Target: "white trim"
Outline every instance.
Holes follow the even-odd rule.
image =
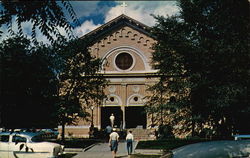
[[[103,71],[104,65],[107,63],[105,62],[107,58],[117,51],[126,52],[131,51],[138,55],[139,56],[140,56],[143,61],[145,68],[146,73],[148,71],[152,71],[152,69],[150,65],[149,60],[142,51],[136,48],[130,46],[126,46],[126,45],[124,46],[119,46],[112,49],[106,52],[102,58],[102,67],[101,71],[102,69]]]
[[[104,105],[102,106],[121,106],[122,105],[122,101],[120,97],[117,95],[113,94],[109,94],[108,96],[107,94],[107,99],[110,99],[108,98],[113,97],[118,100],[118,103],[111,104],[113,103],[109,101],[108,100],[108,104],[107,102],[104,98],[104,103],[103,101]]]
[[[159,71],[157,70],[150,70],[146,71],[144,70],[142,71],[138,70],[136,71],[132,71],[128,73],[125,74],[134,74],[138,73],[142,74],[149,73],[156,73]],[[103,70],[99,72],[102,74],[124,74],[119,71],[103,71]]]
[[[143,104],[131,104],[129,105],[125,106],[127,107],[142,107],[146,105]]]
[[[101,105],[101,107],[122,107],[122,105],[113,105],[108,104],[104,105]]]
[[[138,84],[145,84],[146,80],[145,78],[124,78],[126,79],[120,78],[108,78],[107,76],[107,80],[111,82],[111,83],[115,83],[122,84],[120,83],[135,84],[135,83]]]
[[[137,93],[130,95],[127,99],[127,106],[144,106],[144,101],[143,98],[145,97]],[[139,100],[138,103],[132,102],[131,104],[130,99],[133,99],[133,97],[138,97]]]
[[[72,125],[66,125],[65,128],[70,129],[68,128],[77,129],[77,128],[80,129],[87,129],[91,126],[87,125],[76,126]],[[61,129],[62,127],[63,126],[58,126],[58,129]]]

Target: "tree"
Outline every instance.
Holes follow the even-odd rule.
[[[57,80],[52,68],[51,58],[50,54],[52,51],[44,45],[39,45],[35,47],[32,47],[28,39],[17,36],[4,40],[0,45],[0,65],[1,83],[0,87],[1,103],[1,109],[0,122],[1,126],[8,128],[37,128],[54,127],[58,124],[52,121],[56,119],[52,114],[56,112],[55,106],[57,90]]]
[[[52,46],[45,45],[31,46],[30,40],[17,36],[6,40],[0,44],[1,62],[1,98],[3,98],[1,106],[2,118],[1,126],[9,128],[43,128],[54,127],[58,125],[72,124],[76,123],[79,119],[88,119],[89,114],[88,111],[91,106],[98,106],[105,96],[103,91],[106,84],[106,80],[102,76],[97,73],[100,69],[101,60],[92,56],[88,50],[89,42],[85,39],[77,39],[66,42],[62,45],[56,43]]]
[[[62,126],[62,139],[64,142],[64,128],[66,124],[75,124],[78,120],[82,118],[88,120],[89,115],[88,110],[93,106],[98,106],[105,97],[104,88],[107,82],[100,73],[98,74],[101,64],[101,60],[91,55],[87,48],[90,46],[92,40],[88,38],[83,39],[76,39],[66,42],[64,46],[58,45],[60,47],[56,47],[62,64],[59,73],[60,82],[59,91],[59,99],[58,110],[59,122]]]
[[[204,124],[211,126],[216,132],[217,136],[228,136],[234,133],[247,131],[243,128],[242,119],[249,118],[250,110],[248,101],[249,95],[249,91],[247,87],[249,87],[249,42],[249,2],[246,0],[239,1],[233,0],[225,1],[221,0],[217,1],[209,0],[210,1],[198,0],[190,1],[180,0],[179,5],[181,9],[180,15],[178,15],[166,18],[162,17],[156,17],[158,22],[153,29],[153,33],[159,42],[154,46],[155,51],[153,57],[155,68],[160,69],[160,73],[169,76],[173,76],[175,81],[168,87],[173,93],[177,92],[176,105],[183,107],[187,107],[191,110],[193,134],[200,129],[202,130]]]
[[[177,136],[182,136],[187,135],[190,133],[191,125],[190,118],[191,114],[189,108],[182,105],[186,105],[187,101],[185,100],[187,95],[187,91],[182,92],[182,88],[181,84],[176,84],[176,82],[180,83],[180,81],[176,81],[180,78],[175,78],[172,76],[168,76],[161,74],[160,80],[155,84],[150,86],[147,90],[147,91],[151,92],[149,93],[151,94],[145,97],[147,100],[145,104],[146,106],[146,111],[149,116],[151,119],[151,126],[153,127],[156,125],[160,126],[159,127],[159,131],[166,127],[167,129],[172,128],[171,133],[172,132]]]
[[[48,39],[50,42],[54,42],[56,40],[62,40],[61,35],[59,28],[64,28],[67,34],[71,39],[73,38],[72,31],[73,26],[79,25],[76,15],[69,1],[61,1],[61,7],[58,1],[51,0],[35,1],[24,1],[20,0],[14,1],[7,1],[3,0],[5,1],[1,1],[1,5],[3,8],[0,13],[0,27],[3,27],[4,24],[6,24],[8,28],[8,32],[12,35],[14,34],[12,27],[12,22],[14,18],[18,27],[18,34],[23,36],[22,23],[27,22],[32,22],[32,39],[34,43],[37,43],[36,36],[36,29],[40,30]],[[66,19],[66,15],[63,11],[63,6],[73,21],[73,23],[71,23]],[[0,32],[0,35],[4,32]]]
[[[165,121],[165,119],[164,118],[170,108],[169,108],[167,103],[169,98],[168,94],[169,94],[168,90],[164,81],[162,77],[159,82],[157,84],[150,86],[147,90],[151,92],[151,94],[150,96],[146,96],[147,100],[146,104],[146,110],[149,116],[150,114],[151,116],[151,122],[152,126],[156,126],[154,125],[159,124],[163,125]]]
[[[62,7],[58,4],[59,2],[51,0],[47,0],[45,1],[15,1],[11,2],[5,1],[2,2],[3,9],[0,13],[0,26],[7,24],[9,33],[14,34],[12,27],[12,19],[16,19],[19,35],[23,36],[21,24],[24,22],[28,21],[32,22],[32,38],[34,46],[39,44],[36,39],[36,30],[38,29],[48,38],[52,45],[44,48],[49,50],[49,57],[51,65],[47,65],[56,77],[56,83],[53,83],[52,87],[57,87],[57,93],[55,101],[53,105],[56,105],[57,112],[51,112],[56,119],[53,119],[56,124],[60,123],[63,127],[63,140],[64,138],[64,128],[65,124],[73,124],[81,118],[88,119],[88,113],[86,109],[93,105],[97,106],[105,96],[103,90],[106,82],[101,75],[98,74],[100,64],[100,60],[90,55],[88,51],[88,47],[92,43],[86,39],[76,39],[71,33],[73,26],[80,25],[69,1],[62,1]],[[71,23],[65,18],[66,16],[62,10],[65,7],[73,21],[73,23]],[[63,37],[58,29],[60,27],[65,29],[67,34],[70,38]],[[17,52],[23,47],[13,47],[13,50]],[[8,89],[3,89],[3,91],[8,93]],[[3,78],[2,83],[7,82]],[[21,67],[20,72],[24,71]],[[25,84],[23,88],[27,88]],[[6,72],[1,71],[1,74]]]

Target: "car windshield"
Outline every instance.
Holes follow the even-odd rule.
[[[43,142],[44,141],[44,137],[43,139],[42,135],[37,135],[31,138],[32,143],[33,142]]]

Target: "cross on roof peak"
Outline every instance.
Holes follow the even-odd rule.
[[[125,1],[123,1],[121,5],[121,6],[123,9],[123,14],[125,14],[125,7],[127,7],[127,5]]]

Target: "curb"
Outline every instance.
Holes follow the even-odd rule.
[[[83,150],[83,148],[64,148],[64,152],[82,152]]]
[[[94,143],[96,144],[93,144],[85,148],[66,148],[65,147],[64,152],[85,152],[97,144],[99,143]]]
[[[95,143],[83,149],[84,153],[85,152],[90,149],[94,146],[98,144],[99,143]]]
[[[158,149],[136,149],[135,152],[136,153],[147,155],[162,155],[163,151]]]

